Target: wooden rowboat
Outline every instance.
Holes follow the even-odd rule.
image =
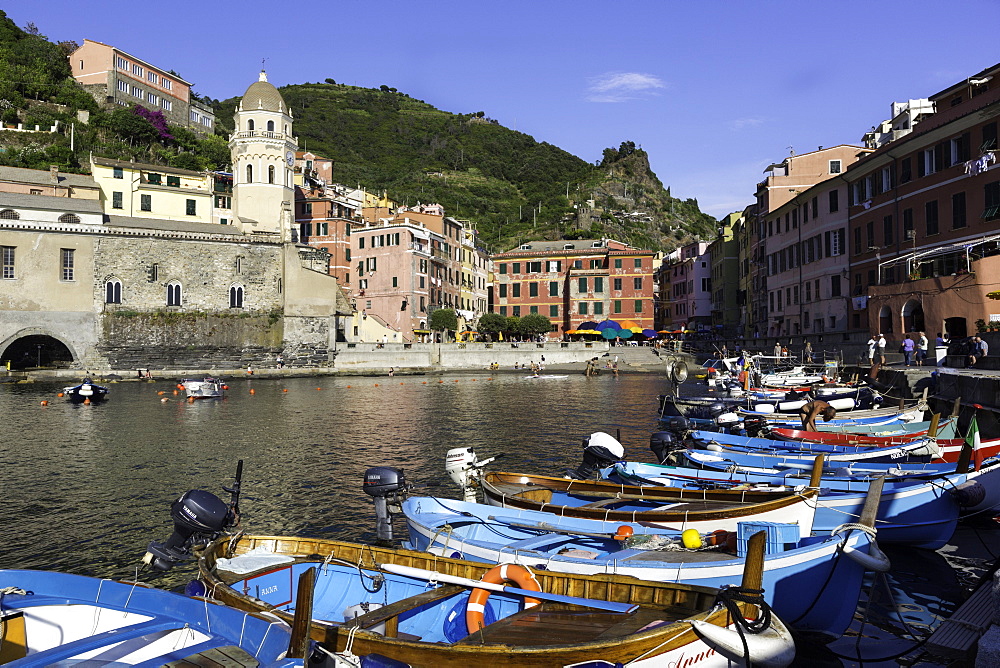
[[[606,575],[586,576],[540,570],[534,573],[540,592],[513,590],[542,600],[538,606],[521,609],[522,597],[504,591],[488,597],[485,625],[470,633],[462,618],[468,605],[468,590],[499,566],[442,557],[427,553],[328,540],[271,536],[225,536],[209,545],[199,557],[200,577],[210,595],[237,609],[271,613],[291,623],[295,606],[293,584],[300,574],[316,569],[311,606],[310,636],[339,657],[385,657],[415,667],[441,668],[492,665],[519,667],[564,666],[596,659],[638,666],[690,665],[696,656],[698,666],[728,666],[730,661],[743,662],[743,644],[733,626],[737,608],[716,605],[718,590],[707,587],[649,582],[626,576]],[[793,659],[795,649],[785,626],[774,616],[765,632],[746,636],[753,665],[785,666]],[[765,534],[755,535],[742,586],[760,590]],[[239,574],[224,570],[260,552],[287,557],[287,563],[264,566]],[[763,607],[739,601],[739,617],[759,620]],[[622,606],[627,612],[609,612],[590,605]]]
[[[813,523],[822,466],[820,462],[813,489],[776,491],[758,490],[693,490],[676,487],[649,487],[624,485],[603,481],[591,481],[503,472],[484,473],[480,483],[487,503],[500,507],[549,512],[559,516],[608,521],[637,522],[649,526],[679,530],[694,529],[708,532],[719,530],[736,531],[738,522],[750,520],[799,524],[804,535],[808,534]]]

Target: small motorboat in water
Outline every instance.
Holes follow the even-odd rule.
[[[109,388],[95,384],[89,377],[85,379],[79,385],[65,387],[63,391],[67,398],[74,403],[94,403],[102,401],[106,398],[109,393]]]
[[[224,392],[227,387],[221,379],[210,377],[206,377],[201,379],[188,379],[182,380],[180,384],[182,385],[189,399],[216,398],[220,398],[224,396]]]

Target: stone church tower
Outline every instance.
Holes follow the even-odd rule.
[[[234,189],[233,204],[236,221],[245,233],[275,235],[275,239],[285,242],[292,240],[294,192],[293,187],[293,171],[297,142],[292,133],[292,114],[275,86],[267,82],[266,72],[261,71],[259,81],[250,85],[236,109],[234,131],[229,143],[232,156]]]

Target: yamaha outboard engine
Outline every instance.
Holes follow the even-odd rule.
[[[194,547],[212,542],[224,529],[236,523],[231,507],[217,496],[209,492],[201,490],[191,490],[186,492],[171,505],[171,516],[174,522],[174,531],[165,543],[151,542],[143,561],[154,570],[163,572],[168,570],[180,561],[189,558]]]
[[[596,432],[583,439],[583,461],[577,469],[566,471],[566,477],[583,480],[589,479],[599,468],[606,467],[624,459],[624,449],[620,442],[609,434],[602,432]]]
[[[403,472],[398,468],[381,466],[369,468],[365,473],[363,485],[363,491],[374,498],[376,517],[376,535],[379,542],[386,544],[391,544],[393,538],[392,527],[392,514],[401,512],[400,504],[405,498],[408,487]]]
[[[674,417],[661,421],[665,430],[654,432],[650,438],[650,448],[660,464],[665,463],[673,452],[687,448],[684,442],[687,433],[691,428],[689,421],[682,417]]]
[[[170,570],[177,562],[190,558],[193,549],[207,544],[214,540],[225,530],[239,524],[239,506],[243,461],[239,459],[233,488],[223,487],[224,491],[231,492],[231,499],[228,504],[212,493],[202,490],[189,490],[171,504],[171,516],[174,522],[174,531],[165,543],[151,542],[143,559],[144,563],[156,571],[163,572]]]

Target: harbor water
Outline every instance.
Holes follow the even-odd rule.
[[[409,483],[426,487],[417,493],[457,498],[460,493],[443,472],[445,452],[452,447],[473,446],[481,457],[504,455],[491,468],[557,475],[581,462],[581,439],[595,431],[619,432],[628,458],[650,462],[649,435],[657,426],[657,396],[666,389],[660,374],[529,379],[522,372],[481,372],[438,376],[261,379],[231,378],[226,399],[187,403],[171,381],[113,383],[109,401],[96,405],[74,405],[56,396],[62,386],[45,382],[0,385],[0,484],[3,490],[1,568],[48,569],[102,577],[134,578],[149,541],[166,539],[171,532],[170,503],[184,491],[198,487],[228,498],[221,487],[231,485],[238,460],[244,459],[242,525],[248,533],[313,536],[365,542],[375,539],[372,500],[361,491],[365,469],[379,465],[402,468]],[[974,526],[963,526],[950,545],[935,553],[913,549],[885,549],[895,566],[884,581],[871,582],[871,602],[863,601],[854,625],[844,637],[828,645],[806,642],[797,665],[897,665],[894,659],[860,662],[846,657],[884,658],[907,650],[952,612],[1000,549],[996,525],[982,519]],[[180,588],[195,572],[188,563],[163,577],[140,571],[139,578],[161,587]],[[403,537],[403,523],[396,522],[397,537]]]

